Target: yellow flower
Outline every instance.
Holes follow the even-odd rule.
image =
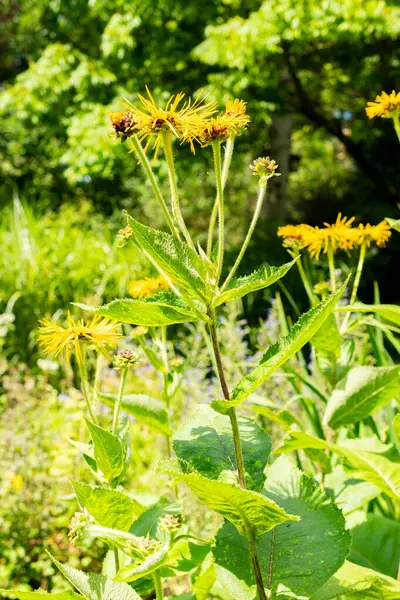
[[[385,247],[387,244],[391,235],[390,227],[385,219],[379,223],[379,224],[375,226],[369,224],[361,225],[357,228],[358,240],[359,245],[364,242],[366,243],[367,247],[369,247],[372,241],[375,242],[378,247]]]
[[[225,109],[225,115],[231,118],[235,123],[236,128],[245,128],[249,124],[250,120],[249,116],[246,113],[246,102],[245,101],[237,99],[227,101]]]
[[[375,117],[390,118],[394,116],[392,115],[400,111],[400,92],[396,93],[394,90],[389,94],[383,91],[381,94],[376,96],[375,102],[369,102],[365,110],[368,117],[371,119]]]
[[[288,239],[292,239],[302,241],[304,234],[313,229],[311,226],[304,224],[297,225],[288,225],[282,226],[278,228],[278,236],[282,237],[287,240]]]
[[[132,297],[140,299],[144,297],[148,297],[160,291],[169,289],[169,282],[162,276],[154,278],[147,277],[141,280],[132,281],[129,286],[129,292]]]
[[[349,218],[343,217],[339,212],[336,222],[333,224],[324,223],[325,227],[329,230],[330,239],[333,251],[336,251],[336,247],[347,251],[352,249],[357,242],[358,238],[356,229],[352,228],[352,224],[356,218],[354,217]]]
[[[193,103],[190,100],[183,102],[185,94],[181,93],[171,96],[164,108],[158,107],[149,90],[146,85],[148,99],[140,94],[139,97],[142,107],[138,108],[128,103],[128,108],[137,122],[137,127],[140,141],[147,138],[146,150],[152,138],[154,138],[154,143],[153,147],[156,157],[162,140],[162,134],[168,132],[180,139],[199,129],[205,119],[209,118],[216,110],[216,104],[213,102],[204,103],[204,98],[200,93],[196,98]]]
[[[317,226],[307,231],[303,236],[303,247],[306,247],[311,257],[315,257],[318,261],[321,251],[327,253],[331,239],[331,233],[329,229],[325,228],[320,228]]]
[[[194,129],[185,136],[185,140],[192,143],[194,139],[199,142],[203,147],[217,141],[222,142],[226,140],[230,137],[239,135],[243,129],[245,129],[250,121],[250,119],[246,113],[246,103],[238,99],[227,102],[226,106],[225,113],[220,114],[213,118],[205,121],[201,124],[197,131]]]
[[[19,474],[14,476],[10,479],[12,487],[17,491],[20,491],[23,487],[23,479],[21,475]]]
[[[40,320],[42,325],[39,330],[39,342],[43,346],[45,353],[57,356],[64,353],[68,359],[71,351],[75,353],[77,361],[81,366],[84,362],[84,358],[81,344],[83,343],[93,347],[98,351],[109,357],[107,346],[115,346],[122,335],[116,331],[117,324],[96,315],[91,322],[86,322],[82,319],[75,323],[68,312],[67,323],[67,327],[63,327],[45,319]]]

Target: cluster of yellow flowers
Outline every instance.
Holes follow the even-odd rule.
[[[365,108],[367,116],[371,119],[375,117],[389,118],[393,118],[393,116],[400,113],[400,92],[396,93],[394,90],[389,94],[384,91],[381,92],[381,94],[376,96],[375,102],[368,102],[366,109]]]
[[[230,137],[238,135],[248,124],[250,120],[246,113],[246,103],[238,99],[226,102],[225,112],[217,114],[217,106],[215,102],[205,102],[205,98],[200,95],[193,102],[184,100],[184,94],[180,93],[170,97],[164,108],[158,106],[147,87],[147,98],[139,94],[141,106],[137,107],[128,102],[126,111],[114,113],[110,115],[112,126],[116,137],[124,141],[136,133],[141,141],[147,138],[146,149],[153,138],[154,142],[153,148],[157,154],[163,135],[167,133],[171,134],[182,142],[188,142],[194,152],[194,141],[198,142],[202,146],[206,146],[216,141],[224,141]]]
[[[289,247],[293,247],[298,249],[306,248],[311,256],[318,260],[321,252],[326,254],[330,248],[334,252],[338,249],[349,251],[355,247],[364,244],[369,247],[373,241],[379,247],[385,247],[391,235],[390,228],[385,219],[377,225],[361,224],[357,227],[353,227],[354,217],[350,218],[344,217],[339,213],[336,222],[333,224],[324,223],[324,227],[315,227],[305,224],[283,226],[278,228],[278,236],[284,238],[284,244]]]

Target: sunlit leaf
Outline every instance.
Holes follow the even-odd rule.
[[[158,431],[167,435],[171,435],[168,412],[163,402],[143,394],[129,394],[123,396],[122,400],[121,407],[124,412],[133,416],[138,420]],[[111,394],[99,393],[98,396],[101,400],[110,406],[114,406],[116,401],[116,394]]]
[[[132,500],[122,492],[103,487],[95,487],[77,482],[71,481],[72,485],[76,494],[79,504],[89,512],[99,524],[105,527],[122,530],[128,530],[131,525],[134,518],[134,504]]]

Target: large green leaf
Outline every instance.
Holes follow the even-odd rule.
[[[312,596],[311,600],[400,600],[400,582],[369,569],[346,561],[344,565]]]
[[[72,585],[76,589],[88,600],[106,600],[107,598],[111,600],[141,600],[139,595],[131,587],[125,583],[119,583],[97,573],[86,573],[62,563],[51,557],[55,564],[64,576]]]
[[[368,305],[361,303],[357,303],[350,305],[342,306],[338,309],[340,312],[367,313],[376,313],[384,319],[393,323],[400,326],[400,306],[388,304],[382,304]]]
[[[167,460],[158,467],[161,471],[169,474],[177,480],[185,482],[203,503],[220,514],[234,525],[243,536],[247,527],[252,528],[256,536],[262,535],[277,525],[290,520],[298,520],[298,517],[287,513],[273,501],[257,492],[242,489],[236,485],[214,480],[207,479],[194,470],[189,464],[181,460]]]
[[[188,462],[202,475],[211,479],[218,479],[225,474],[236,472],[236,462],[234,444],[230,419],[226,416],[218,414],[207,405],[200,405],[193,416],[174,435],[173,447],[178,457]],[[250,419],[239,417],[238,422],[242,446],[242,452],[245,466],[247,487],[258,491],[262,489],[265,478],[264,471],[271,449],[271,442],[267,433],[258,427],[256,423]]]
[[[216,580],[211,591],[211,597],[216,597],[225,600],[254,600],[256,596],[255,589],[251,588],[238,578],[230,571],[224,568],[219,565],[215,565]]]
[[[341,512],[314,482],[303,474],[285,457],[281,457],[268,470],[264,493],[269,498],[278,503],[288,512],[298,514],[301,518],[301,522],[288,522],[278,526],[273,530],[258,539],[257,546],[264,582],[272,598],[308,598],[330,577],[335,573],[345,560],[351,541],[350,533],[346,530],[344,517]],[[214,553],[216,563],[232,571],[234,575],[250,586],[255,584],[247,539],[240,536],[230,524],[225,524],[218,533]]]
[[[104,317],[110,318],[120,322],[144,326],[165,326],[177,323],[191,322],[199,320],[201,313],[193,310],[181,299],[175,294],[171,292],[161,292],[153,296],[139,300],[131,298],[120,299],[116,299],[108,304],[98,307],[94,307],[78,303],[76,305],[83,309]],[[204,319],[208,318],[203,314]]]
[[[129,530],[135,516],[134,509],[134,503],[130,498],[121,492],[107,488],[101,487],[95,487],[77,482],[71,481],[72,485],[76,494],[79,504],[89,512],[99,524],[104,527],[122,530]]]
[[[239,382],[233,391],[231,397],[231,401],[216,400],[212,403],[212,407],[219,412],[227,412],[231,406],[235,406],[241,403],[265,381],[272,373],[286,362],[302,348],[315,334],[331,313],[343,293],[346,284],[335,293],[327,297],[319,304],[306,313],[301,316],[295,325],[288,334],[275,344],[271,346],[262,358],[258,366],[254,369]]]
[[[140,421],[162,433],[167,435],[171,434],[168,412],[163,402],[143,394],[131,394],[123,396],[121,406],[123,411],[133,416]],[[116,394],[110,394],[100,393],[98,395],[101,400],[110,406],[114,406],[116,401]]]
[[[160,519],[166,515],[179,515],[182,509],[181,506],[178,502],[171,502],[165,498],[161,498],[154,504],[147,509],[132,525],[130,529],[131,533],[137,536],[149,536],[154,538],[158,536],[159,532],[158,526]]]
[[[398,573],[400,558],[400,523],[395,520],[391,520],[376,514],[368,514],[364,516],[364,521],[352,528],[352,546],[349,558],[351,562],[373,569],[391,577],[396,578]]]
[[[225,290],[219,293],[213,302],[213,306],[218,306],[221,304],[237,298],[241,298],[249,293],[268,287],[283,277],[294,264],[297,260],[294,260],[279,267],[264,266],[258,269],[249,275],[233,279],[229,283]]]
[[[334,444],[298,431],[291,431],[281,446],[274,451],[275,454],[280,454],[296,450],[307,448],[329,449],[340,456],[344,459],[343,465],[346,472],[354,478],[369,482],[377,486],[382,491],[388,495],[396,499],[400,499],[400,464],[391,461],[383,455],[378,453],[355,449],[345,445]]]
[[[175,237],[170,234],[153,229],[140,223],[128,215],[128,223],[132,229],[134,234],[132,239],[144,252],[151,261],[165,274],[171,279],[174,284],[196,296],[203,301],[210,298],[211,290],[207,289],[206,278],[207,280],[207,268],[198,254],[185,243],[181,242]]]
[[[350,371],[333,392],[328,402],[323,421],[334,429],[341,426],[355,423],[367,417],[380,407],[391,401],[396,394],[400,392],[400,366],[387,367],[357,366]]]
[[[311,341],[317,352],[321,355],[335,358],[340,356],[341,344],[342,339],[335,318],[332,313],[326,320],[325,322],[313,337]]]
[[[395,229],[396,231],[400,232],[400,219],[386,218],[386,220],[391,228]]]
[[[66,590],[59,592],[50,593],[45,591],[46,590],[39,589],[35,591],[26,591],[16,590],[0,589],[0,595],[4,595],[6,598],[13,597],[17,598],[20,600],[82,600],[82,596],[71,590]]]
[[[121,475],[125,469],[126,451],[123,443],[118,436],[110,432],[86,419],[86,422],[90,431],[94,448],[94,455],[97,466],[102,472],[105,478],[109,481],[115,479]]]
[[[345,516],[349,515],[364,507],[381,493],[380,489],[375,485],[365,481],[358,481],[351,478],[345,473],[341,465],[337,465],[330,474],[326,475],[324,482],[325,491],[332,497],[337,505],[342,511]]]

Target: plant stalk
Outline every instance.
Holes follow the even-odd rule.
[[[124,389],[126,381],[128,370],[128,366],[122,370],[119,388],[116,402],[114,408],[112,427],[112,433],[115,433],[117,428],[119,415],[121,407]]]
[[[163,600],[164,597],[163,590],[162,580],[160,575],[158,571],[153,572],[153,577],[155,588],[156,596],[156,600]]]
[[[395,113],[392,118],[393,120],[394,128],[400,143],[400,115],[397,113]]]
[[[78,348],[76,353],[78,357],[82,355],[82,360],[79,359],[77,360],[82,389],[84,397],[91,420],[97,425],[97,418],[93,410],[93,407],[91,402],[90,395],[88,389],[88,385],[86,373],[86,369],[84,361],[84,355]],[[79,343],[78,341],[77,347]]]
[[[328,254],[329,271],[330,275],[330,277],[331,289],[332,293],[336,292],[337,287],[336,284],[335,267],[334,260],[334,256],[332,246],[333,245],[329,244],[327,255]]]
[[[350,302],[350,306],[354,303],[356,299],[359,286],[364,264],[366,251],[366,244],[364,240],[360,248],[360,253],[356,273],[351,295]],[[349,321],[351,314],[350,312],[346,313],[346,314],[342,324],[340,332],[343,333],[345,330]]]
[[[301,254],[296,262],[296,264],[303,284],[308,297],[310,302],[310,306],[312,307],[314,305],[315,301],[315,296],[313,292],[308,278],[302,262],[302,258]]]
[[[218,210],[218,227],[219,231],[218,240],[217,269],[217,282],[218,282],[222,271],[224,252],[224,207],[223,188],[221,166],[221,142],[214,142],[212,145],[214,161],[215,172],[217,192]]]
[[[168,225],[172,234],[176,237],[179,237],[177,230],[170,215],[168,208],[164,200],[160,189],[156,179],[149,161],[139,140],[136,136],[132,136],[132,142],[135,150],[144,169],[148,179],[153,189],[155,195],[161,207]]]

